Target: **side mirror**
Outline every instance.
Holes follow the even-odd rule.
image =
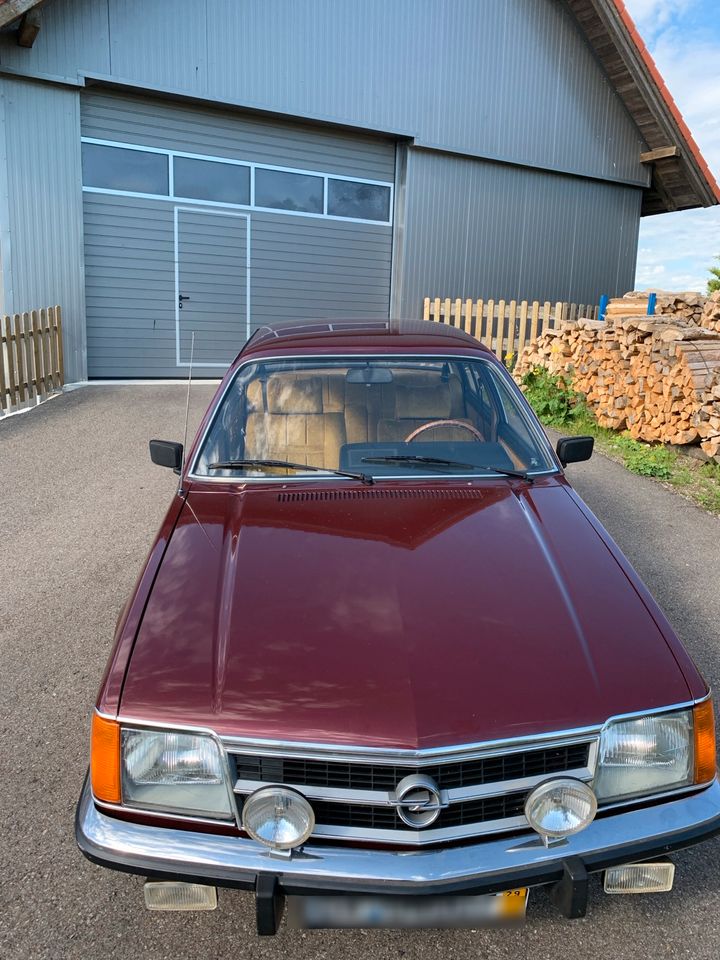
[[[150,440],[149,445],[151,461],[160,466],[171,468],[177,473],[181,472],[183,453],[183,445],[177,442],[160,440]]]
[[[594,444],[594,438],[590,436],[563,437],[557,442],[556,453],[563,467],[567,466],[569,463],[585,461],[589,460],[592,455]]]

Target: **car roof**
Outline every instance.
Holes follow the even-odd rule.
[[[323,319],[319,320],[299,319],[264,325],[257,329],[237,358],[244,360],[254,354],[302,353],[315,349],[320,352],[376,350],[382,353],[404,352],[409,349],[419,349],[437,352],[461,348],[490,354],[489,350],[475,338],[462,330],[447,324],[424,320]]]

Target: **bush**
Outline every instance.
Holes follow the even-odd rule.
[[[551,426],[562,427],[577,425],[577,421],[584,421],[589,415],[583,396],[573,391],[570,381],[561,376],[551,374],[548,370],[542,367],[536,367],[522,378],[522,387],[528,401],[542,422]]]

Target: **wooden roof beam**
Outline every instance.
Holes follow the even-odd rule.
[[[3,0],[0,3],[0,29],[7,26],[41,4],[44,0]]]
[[[669,146],[659,148],[646,152],[640,153],[640,163],[652,163],[658,160],[680,156],[680,149],[676,146]]]
[[[41,11],[38,9],[30,10],[23,16],[18,29],[17,38],[17,44],[22,47],[27,48],[31,48],[39,32],[41,24]]]

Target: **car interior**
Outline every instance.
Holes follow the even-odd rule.
[[[250,380],[237,383],[237,393],[225,403],[221,418],[223,432],[213,431],[214,451],[208,460],[249,459],[282,460],[331,469],[357,469],[365,463],[364,457],[404,455],[442,457],[474,464],[524,470],[537,465],[538,448],[531,441],[527,424],[492,382],[495,378],[482,373],[479,364],[434,361],[429,363],[362,362],[356,365],[307,368],[273,369],[272,365],[259,364]]]

